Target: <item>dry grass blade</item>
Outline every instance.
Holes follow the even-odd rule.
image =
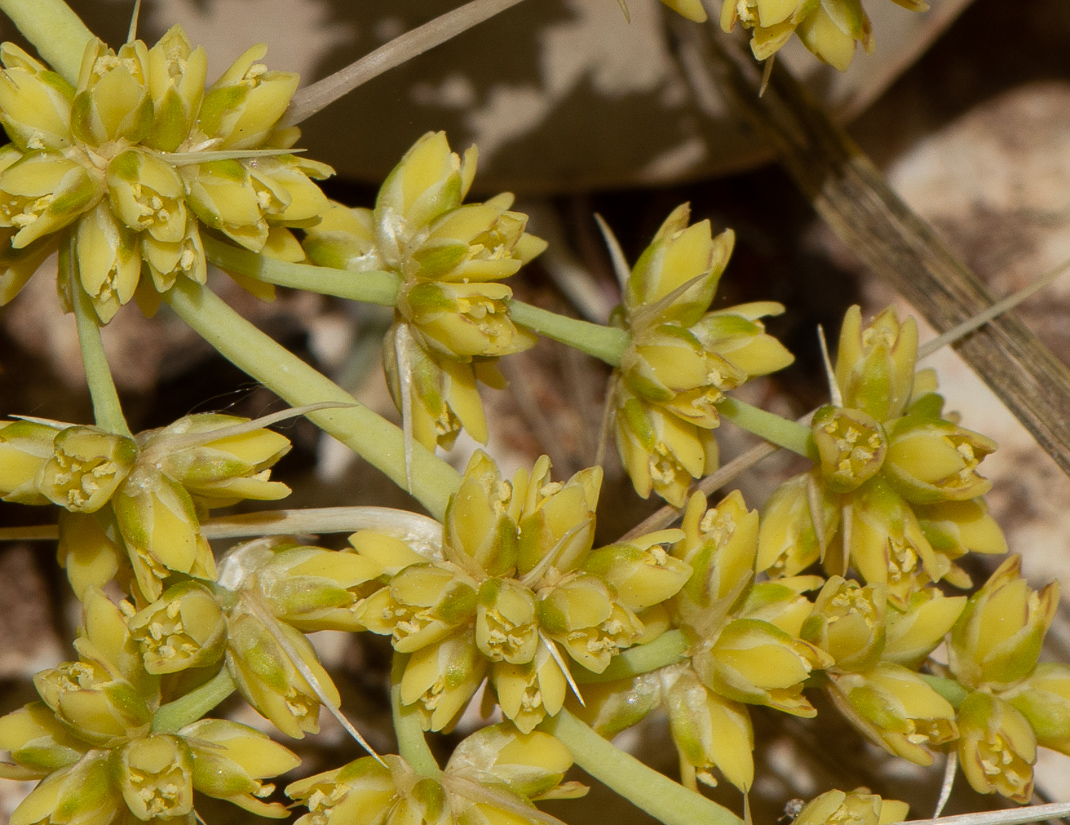
[[[874,165],[792,77],[781,62],[774,66],[767,91],[760,100],[761,68],[740,48],[705,26],[681,29],[685,70],[709,74],[741,116],[768,140],[788,172],[831,228],[874,271],[883,277],[937,330],[947,330],[992,306],[995,300],[974,274],[943,245],[933,232],[890,188]],[[1006,314],[955,345],[961,354],[1069,476],[1070,472],[1070,420],[1063,414],[1070,406],[1070,371],[1016,318]],[[708,87],[710,76],[700,77],[697,84]]]
[[[337,72],[299,91],[295,94],[283,121],[284,126],[296,125],[320,111],[334,101],[371,79],[448,40],[483,21],[521,2],[521,0],[470,0],[472,1],[427,23],[401,35]]]

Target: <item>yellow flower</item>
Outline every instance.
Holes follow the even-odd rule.
[[[167,589],[158,600],[147,606],[129,619],[131,636],[140,646],[146,669],[151,674],[174,673],[187,668],[209,666],[219,661],[222,657],[227,638],[226,624],[223,611],[207,587],[193,582],[181,582]]]
[[[1033,766],[1036,760],[1036,736],[1027,719],[1007,702],[985,691],[978,691],[968,695],[958,707],[958,723],[960,735],[958,745],[959,763],[971,786],[980,793],[997,793],[1021,804],[1027,804],[1032,797],[1033,781]]]
[[[1035,734],[1039,744],[1070,755],[1070,666],[1058,663],[1039,663],[1031,675],[1014,689],[1002,696],[1027,719]]]
[[[863,789],[858,789],[849,793],[836,790],[826,792],[808,803],[799,811],[794,820],[799,825],[883,825],[905,821],[908,811],[908,804],[895,800],[886,800]]]
[[[16,420],[0,423],[0,492],[4,500],[25,504],[42,505],[48,503],[49,499],[37,486],[36,481],[41,468],[54,456],[54,440],[58,432],[56,428],[42,423]]]
[[[829,671],[842,673],[867,671],[877,664],[885,644],[885,619],[886,591],[882,585],[860,586],[857,582],[847,581],[839,576],[832,576],[827,581],[815,601],[812,613],[803,624],[801,636],[804,640],[814,643],[832,656],[836,663]]]
[[[863,411],[876,421],[884,422],[902,415],[912,395],[917,348],[917,327],[912,317],[900,323],[894,308],[888,308],[863,327],[860,307],[855,305],[846,313],[840,335],[835,371],[836,381],[842,396],[844,407]]]
[[[401,700],[404,705],[414,705],[420,714],[423,727],[430,730],[451,729],[486,676],[488,663],[477,647],[470,631],[462,631],[435,643],[424,646],[411,655],[405,667],[401,683]]]

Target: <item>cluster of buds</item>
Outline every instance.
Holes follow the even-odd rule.
[[[150,601],[160,598],[166,580],[175,574],[211,580],[217,575],[213,557],[199,527],[207,510],[246,499],[276,500],[289,494],[288,486],[270,480],[270,467],[290,449],[288,439],[243,418],[219,414],[189,415],[162,429],[146,431],[134,437],[110,433],[96,427],[27,420],[0,422],[0,498],[26,504],[55,504],[61,506],[59,555],[78,596],[115,578],[134,589],[139,599]]]
[[[196,822],[193,791],[229,801],[262,817],[285,818],[289,813],[283,805],[263,801],[275,788],[262,780],[287,772],[301,763],[297,756],[259,731],[231,721],[203,719],[173,731],[161,731],[154,724],[154,713],[171,697],[161,678],[145,670],[123,612],[95,588],[84,594],[84,630],[75,645],[81,659],[39,673],[34,680],[40,699],[0,719],[0,747],[10,752],[12,763],[0,763],[0,776],[40,781],[11,815],[11,823],[70,822],[94,823],[147,821]]]
[[[296,74],[269,70],[260,61],[267,48],[261,44],[248,50],[207,90],[205,51],[193,48],[177,25],[150,49],[141,41],[128,42],[115,52],[96,39],[87,45],[76,86],[10,42],[0,46],[0,120],[12,142],[0,151],[0,304],[11,300],[51,251],[72,249],[61,284],[69,304],[76,288],[88,294],[101,324],[134,297],[151,313],[180,276],[205,283],[206,269],[201,223],[253,251],[299,261],[304,254],[289,228],[314,225],[329,204],[313,180],[332,175],[330,167],[285,152],[299,138],[297,129],[277,126],[299,82]]]
[[[501,282],[545,249],[545,242],[525,232],[528,216],[511,210],[512,194],[502,194],[482,203],[463,203],[475,175],[476,151],[472,146],[462,158],[451,151],[444,132],[422,136],[384,181],[373,209],[348,209],[337,204],[307,236],[304,247],[310,259],[320,265],[357,271],[390,271],[400,279],[394,322],[383,343],[383,362],[394,403],[408,419],[415,440],[429,448],[451,446],[462,429],[484,444],[488,435],[476,380],[501,388],[505,381],[495,367],[496,358],[531,348],[537,337],[514,324],[507,309],[513,291]]]
[[[491,459],[477,452],[446,512],[440,551],[419,555],[403,544],[367,531],[354,537],[357,553],[385,561],[384,585],[361,604],[357,613],[367,630],[391,636],[395,651],[409,655],[400,684],[402,704],[416,706],[426,729],[451,728],[488,673],[504,715],[525,733],[562,708],[574,667],[601,674],[617,652],[657,635],[666,626],[663,603],[677,592],[690,575],[690,566],[666,553],[662,544],[677,540],[680,531],[665,531],[592,551],[595,508],[602,476],[598,468],[583,470],[565,483],[551,482],[549,460],[541,457],[531,472],[519,469],[511,483],[504,481]]]
[[[758,569],[790,576],[821,559],[830,573],[843,574],[851,565],[867,583],[886,585],[889,600],[904,610],[916,591],[943,579],[956,586],[969,587],[970,578],[954,561],[968,552],[1005,553],[1007,549],[1002,533],[988,512],[983,496],[991,484],[976,472],[980,461],[997,447],[991,439],[963,428],[942,413],[943,400],[936,392],[931,372],[915,373],[918,334],[912,318],[901,323],[890,307],[864,326],[858,306],[848,312],[842,328],[834,379],[837,404],[820,409],[813,418],[812,431],[818,459],[812,472],[789,480],[770,498],[763,514]]]
[[[294,782],[285,789],[288,796],[306,805],[310,812],[299,818],[295,825],[407,825],[414,822],[432,825],[514,825],[558,822],[535,808],[532,801],[580,797],[587,789],[574,782],[561,782],[572,761],[569,751],[553,737],[542,732],[520,733],[508,725],[492,725],[468,737],[458,745],[444,770],[433,776],[420,775],[400,757],[389,755],[379,760],[368,756],[340,768]]]
[[[730,229],[713,239],[708,220],[688,227],[690,211],[686,203],[672,212],[635,265],[625,284],[622,305],[615,311],[613,321],[628,330],[632,338],[613,381],[614,435],[620,457],[638,493],[645,498],[652,490],[678,508],[683,505],[690,482],[717,468],[718,450],[712,431],[720,423],[716,404],[724,399],[724,391],[740,386],[751,377],[768,374],[789,365],[794,357],[774,338],[765,333],[760,317],[783,313],[783,305],[762,301],[707,313],[735,242]]]
[[[860,0],[756,0],[723,0],[721,22],[723,30],[730,33],[737,21],[745,28],[752,30],[751,49],[756,59],[765,60],[772,57],[795,34],[812,54],[840,71],[845,71],[853,59],[856,43],[860,43],[867,52],[872,53],[875,46],[870,21]],[[926,11],[929,5],[922,0],[893,0],[896,4],[913,11]]]

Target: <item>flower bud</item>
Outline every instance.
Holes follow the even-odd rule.
[[[488,664],[474,642],[471,632],[464,630],[435,643],[424,646],[409,657],[401,682],[401,701],[405,706],[416,705],[424,728],[430,730],[450,730],[484,679]]]
[[[682,507],[692,480],[713,471],[719,462],[717,444],[711,432],[687,422],[656,405],[649,404],[634,396],[619,383],[614,414],[614,434],[618,452],[638,494],[646,499],[653,490],[673,506]]]
[[[517,553],[517,529],[515,519],[510,512],[513,495],[512,486],[503,480],[495,463],[486,453],[477,450],[470,460],[457,492],[449,501],[444,521],[443,553],[448,560],[470,570],[481,578],[485,576],[508,575],[515,568]]]
[[[15,145],[22,152],[44,149],[62,150],[70,144],[70,113],[75,90],[63,77],[32,57],[14,43],[6,42],[0,45],[0,58],[5,68],[0,74],[0,122]]]
[[[332,176],[335,171],[326,164],[294,155],[281,155],[272,157],[259,158],[256,163],[247,167],[254,184],[277,193],[284,207],[280,214],[272,213],[271,220],[290,226],[315,226],[319,221],[320,215],[330,208],[330,203],[314,180],[322,180]],[[304,258],[299,245],[294,241],[298,254],[298,262]]]
[[[986,794],[996,792],[1020,804],[1027,804],[1032,797],[1033,783],[1033,766],[1036,760],[1036,737],[1027,719],[1007,702],[984,691],[978,691],[967,695],[958,708],[959,741],[958,746],[959,763],[970,784],[975,791]]]
[[[813,605],[803,593],[823,587],[825,579],[816,575],[778,578],[759,582],[750,588],[742,605],[734,614],[738,618],[756,619],[771,624],[793,637],[798,637],[806,620],[812,613]]]
[[[895,422],[889,431],[888,452],[884,467],[888,479],[905,498],[912,502],[932,504],[950,500],[959,501],[976,498],[990,490],[991,482],[979,475],[976,470],[982,459],[996,449],[996,443],[990,439],[945,420],[909,415]]]
[[[715,785],[716,781],[710,772],[713,767],[719,769],[732,784],[746,794],[754,781],[754,766],[753,762],[754,734],[749,714],[745,706],[710,691],[699,680],[690,667],[679,665],[666,674],[669,683],[665,695],[672,737],[684,759],[699,771],[699,778],[707,784]]]
[[[689,20],[701,23],[707,21],[707,16],[700,0],[662,0],[664,4]]]
[[[523,578],[544,577],[554,570],[563,573],[577,569],[588,555],[594,541],[595,517],[602,479],[602,469],[598,467],[583,469],[564,483],[551,481],[549,459],[544,455],[536,461],[529,478],[520,471],[514,479],[513,511],[520,507],[517,572]]]
[[[208,507],[226,506],[243,499],[274,500],[289,495],[289,488],[282,483],[269,481],[269,468],[290,451],[290,442],[285,436],[263,428],[236,434],[221,433],[219,438],[211,438],[211,432],[248,423],[249,419],[221,414],[199,414],[184,417],[162,429],[143,434],[140,439],[143,453],[157,459],[160,470]],[[198,445],[183,443],[194,436],[200,436]]]
[[[483,406],[477,387],[477,378],[492,378],[487,383],[496,384],[496,370],[487,362],[462,362],[422,346],[416,341],[409,324],[396,322],[390,328],[383,341],[382,356],[384,370],[392,399],[399,411],[405,408],[404,394],[410,394],[410,420],[415,440],[431,451],[437,446],[450,449],[463,428],[476,442],[485,443],[488,435]]]
[[[969,552],[975,552],[998,555],[1007,554],[1008,548],[1004,534],[996,521],[990,514],[984,499],[978,498],[966,501],[948,501],[930,505],[915,505],[914,509],[922,529],[934,550],[951,559],[956,559]]]
[[[541,732],[520,733],[511,725],[500,723],[483,728],[462,741],[453,752],[445,769],[447,776],[465,779],[487,787],[499,786],[508,792],[529,799],[562,798],[555,793],[573,762],[571,752],[552,735]]]
[[[117,752],[118,783],[128,808],[140,820],[185,816],[193,811],[193,787],[192,783],[193,757],[188,745],[179,737],[167,734],[153,734],[129,742]]]
[[[888,662],[880,662],[874,669],[864,673],[852,673],[833,676],[831,694],[837,706],[859,730],[892,753],[920,765],[932,765],[933,757],[925,747],[937,747],[956,739],[955,709],[919,676],[907,668]]]
[[[992,575],[986,584],[971,597],[952,630],[949,648],[949,665],[956,678],[967,687],[977,689],[985,686],[999,690],[1008,688],[1029,675],[1036,665],[1044,637],[1058,608],[1059,587],[1056,581],[1035,592],[1020,574],[1021,557],[1016,555],[1007,559]]]
[[[665,546],[683,538],[679,530],[664,530],[633,539],[629,542],[616,544],[594,551],[586,560],[583,570],[604,580],[614,588],[618,602],[629,610],[638,611],[666,601],[676,594],[691,577],[691,565],[669,554]]]
[[[358,609],[357,617],[371,632],[392,636],[394,649],[401,653],[410,653],[437,642],[471,619],[476,612],[477,602],[476,587],[473,581],[453,570],[431,564],[419,564],[407,567],[391,579],[390,584],[368,597]]]
[[[483,582],[479,588],[475,630],[476,643],[483,655],[492,661],[506,661],[516,665],[530,662],[534,656],[539,642],[536,601],[530,590],[510,579],[492,578]]]
[[[69,825],[106,825],[114,821],[117,813],[123,806],[123,798],[111,778],[109,752],[93,749],[75,764],[57,771],[44,778],[22,801],[10,816],[9,825],[34,825],[61,821]]]
[[[754,619],[734,619],[724,628],[716,639],[703,642],[693,655],[693,666],[703,684],[724,697],[748,704],[762,704],[797,716],[812,717],[817,713],[802,694],[803,684],[813,670],[830,666],[833,662],[830,656],[811,644],[792,637],[770,623]]]
[[[201,47],[193,50],[181,26],[175,24],[147,53],[147,83],[154,106],[153,124],[149,134],[144,140],[144,144],[164,152],[175,152],[189,134],[201,104],[207,71],[207,55]]]
[[[182,486],[153,468],[139,464],[113,499],[112,504],[123,540],[127,547],[141,591],[150,600],[158,599],[162,591],[161,581],[173,571],[201,578],[215,578],[215,563],[210,548],[200,532],[199,523],[192,499]]]
[[[307,230],[303,246],[308,257],[316,265],[338,269],[344,269],[356,272],[382,270],[385,265],[381,258],[376,242],[372,210],[364,208],[351,208],[336,202],[332,202],[321,216],[320,222]]]
[[[94,147],[122,139],[136,144],[149,135],[153,121],[153,101],[147,90],[148,50],[144,43],[136,40],[126,43],[115,53],[98,40],[87,46],[81,67],[78,85],[78,92],[73,101],[71,116],[71,132],[77,140]]]
[[[824,793],[807,803],[794,818],[796,825],[882,825],[904,821],[908,812],[908,804],[895,800],[883,800],[880,796],[868,793],[865,789],[860,789],[847,793],[835,790]]]
[[[502,713],[524,734],[530,733],[546,716],[555,716],[563,706],[568,687],[565,674],[545,643],[539,646],[533,661],[523,664],[512,664],[504,661],[493,663],[491,677]]]
[[[442,215],[460,206],[475,174],[476,152],[474,147],[467,151],[463,159],[451,152],[444,132],[426,133],[408,151],[388,176],[379,191],[374,210],[374,219],[377,243],[386,262],[392,268],[401,269],[402,255],[417,234]]]
[[[273,558],[257,572],[255,579],[256,586],[267,607],[277,618],[302,631],[335,630],[359,631],[363,628],[357,617],[357,605],[364,596],[364,586],[383,572],[378,564],[355,553],[335,551],[316,547],[277,547]]]
[[[804,473],[782,483],[769,498],[762,510],[755,567],[758,572],[767,572],[772,576],[794,576],[823,557],[830,541],[839,524],[841,507],[830,492],[810,473]]]
[[[31,151],[4,168],[0,175],[0,226],[11,227],[17,230],[10,243],[14,249],[21,249],[38,239],[69,225],[98,202],[105,192],[103,175],[76,162],[55,151]]]
[[[139,283],[141,264],[140,250],[136,235],[116,221],[108,202],[103,201],[77,223],[76,250],[79,283],[91,299],[100,322],[105,325],[115,315],[119,308],[130,301]]]
[[[207,267],[203,245],[196,219],[191,215],[187,215],[185,232],[178,242],[163,242],[146,233],[141,236],[141,255],[157,292],[162,294],[170,290],[179,277],[186,277],[198,283],[204,284],[207,279]]]
[[[598,673],[603,672],[615,654],[637,642],[643,632],[642,624],[632,611],[617,602],[608,585],[601,578],[581,573],[573,573],[539,596],[539,619],[543,631],[562,644],[571,657],[588,669]]]
[[[846,493],[854,490],[881,470],[887,450],[887,438],[881,425],[866,413],[858,410],[824,406],[814,415],[811,426],[814,442],[818,449],[822,479],[830,491],[837,493]]]
[[[259,62],[267,52],[266,44],[259,44],[247,50],[231,66],[205,93],[200,109],[197,124],[206,137],[214,141],[213,149],[242,149],[259,147],[270,138],[298,86],[299,76],[294,73],[270,70]]]
[[[641,311],[650,308],[651,321],[674,322],[687,327],[699,320],[712,301],[721,275],[729,260],[734,244],[734,234],[729,230],[713,239],[709,220],[688,227],[691,209],[686,203],[674,210],[661,226],[654,239],[637,261],[628,279],[623,298],[633,326],[645,326],[646,314]]]
[[[285,734],[294,738],[303,738],[305,732],[318,733],[318,712],[320,700],[305,677],[292,660],[288,651],[258,617],[239,605],[228,617],[228,643],[226,651],[226,666],[237,688],[249,704]],[[288,648],[297,653],[303,665],[318,683],[322,693],[337,707],[340,702],[338,692],[330,678],[318,661],[314,650],[303,634],[283,623],[275,623],[274,630],[286,640]]]
[[[288,749],[272,740],[266,735],[248,726],[224,720],[203,719],[181,729],[178,734],[185,739],[193,755],[192,783],[195,790],[213,797],[226,800],[256,814],[283,819],[289,814],[280,803],[266,803],[258,799],[271,793],[275,786],[262,783],[261,779],[274,777],[298,767],[301,760]]]
[[[835,372],[844,407],[860,410],[879,423],[901,416],[911,396],[917,349],[917,327],[912,317],[900,323],[894,309],[889,307],[863,328],[860,308],[854,305],[846,314],[841,332]]]
[[[1070,666],[1059,663],[1047,663],[1041,662],[1025,681],[1005,696],[1012,706],[1026,718],[1035,733],[1038,744],[1070,755]]]
[[[841,576],[832,576],[828,580],[815,601],[812,614],[803,624],[801,637],[829,653],[835,661],[833,672],[856,672],[867,671],[876,664],[882,653],[885,642],[884,620],[886,600],[886,589],[880,585],[861,586],[856,582],[844,580]]]
[[[187,192],[187,204],[203,223],[222,232],[237,243],[254,252],[259,252],[268,240],[267,214],[280,215],[287,205],[280,197],[285,191],[266,187],[250,175],[247,167],[237,159],[212,161],[184,167],[180,170]]]
[[[783,314],[785,307],[777,302],[753,302],[707,313],[697,322],[690,327],[690,331],[702,344],[706,351],[722,358],[745,373],[747,377],[766,375],[784,368],[794,362],[794,356],[774,337],[765,333],[765,327],[758,318]]]
[[[87,749],[87,745],[73,736],[63,724],[59,722],[51,709],[43,702],[35,701],[0,718],[0,749],[8,751],[13,762],[41,777],[77,762]]]
[[[706,509],[706,496],[697,492],[689,499],[682,523],[684,538],[673,547],[672,553],[692,566],[693,572],[678,600],[680,610],[686,615],[696,611],[704,611],[731,594],[739,595],[744,584],[753,580],[759,529],[759,518],[756,510],[748,511],[740,492],[731,491],[715,508]]]
[[[41,423],[20,420],[0,422],[0,493],[5,501],[34,505],[47,504],[49,500],[35,483],[41,468],[54,456],[54,439],[59,431],[55,428]]]
[[[174,673],[188,668],[212,665],[221,659],[226,642],[226,624],[222,610],[208,589],[198,583],[186,581],[172,586],[163,593],[160,599],[145,607],[130,619],[130,632],[140,647],[146,670],[153,674]]]
[[[49,500],[72,512],[94,513],[104,506],[129,474],[137,457],[137,446],[132,438],[106,432],[96,427],[70,426],[55,435],[53,456],[41,466],[36,482],[37,487]]]
[[[881,658],[916,670],[935,648],[942,642],[965,608],[967,596],[945,597],[934,587],[926,587],[914,593],[903,610],[891,604],[885,616],[886,640]]]

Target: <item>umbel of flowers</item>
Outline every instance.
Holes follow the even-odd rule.
[[[477,452],[446,514],[440,551],[424,557],[403,544],[371,532],[357,533],[352,540],[359,555],[377,559],[386,569],[385,584],[362,603],[358,615],[368,630],[390,636],[396,652],[409,655],[401,682],[402,703],[418,708],[426,729],[450,729],[488,674],[503,714],[525,733],[562,708],[576,665],[594,673],[603,672],[618,652],[654,637],[665,627],[665,603],[691,575],[687,564],[669,555],[662,546],[679,538],[679,531],[669,530],[593,551],[594,513],[601,481],[600,468],[585,470],[563,483],[551,481],[549,459],[541,458],[530,473],[522,469],[507,483],[487,455]]]
[[[718,403],[724,399],[724,391],[738,387],[750,378],[783,369],[794,357],[774,338],[765,333],[760,318],[782,313],[785,307],[774,302],[759,302],[708,312],[735,241],[730,229],[713,239],[709,220],[689,226],[690,209],[685,203],[670,214],[627,278],[621,304],[611,321],[628,330],[631,338],[612,383],[613,430],[620,458],[638,493],[645,498],[653,491],[677,507],[683,506],[691,481],[713,471],[718,465],[718,449],[712,430],[719,425]]]
[[[179,277],[204,283],[207,275],[201,232],[207,226],[253,251],[298,261],[304,256],[290,228],[314,225],[329,203],[313,181],[333,174],[329,166],[285,152],[299,137],[298,129],[277,126],[299,82],[296,74],[269,70],[259,61],[267,50],[262,44],[247,51],[211,86],[205,90],[207,59],[203,49],[193,48],[177,25],[150,49],[141,41],[128,42],[115,52],[96,39],[87,45],[76,86],[13,44],[0,45],[0,119],[11,141],[0,153],[0,305],[11,300],[51,252],[63,251],[63,292],[72,304],[71,288],[82,289],[89,296],[101,323],[107,323],[120,307],[135,297],[151,313]]]
[[[382,185],[373,209],[333,206],[321,223],[308,231],[304,246],[310,259],[320,265],[356,271],[387,271],[396,274],[400,282],[394,322],[383,341],[382,358],[391,394],[414,438],[426,447],[450,447],[462,429],[484,444],[488,433],[476,381],[500,388],[505,384],[495,365],[497,358],[532,347],[537,337],[512,322],[507,307],[513,291],[501,282],[545,249],[545,242],[525,232],[527,216],[510,209],[514,197],[506,192],[484,203],[463,203],[475,175],[477,154],[473,146],[461,157],[451,151],[444,132],[424,134],[408,152]]]

